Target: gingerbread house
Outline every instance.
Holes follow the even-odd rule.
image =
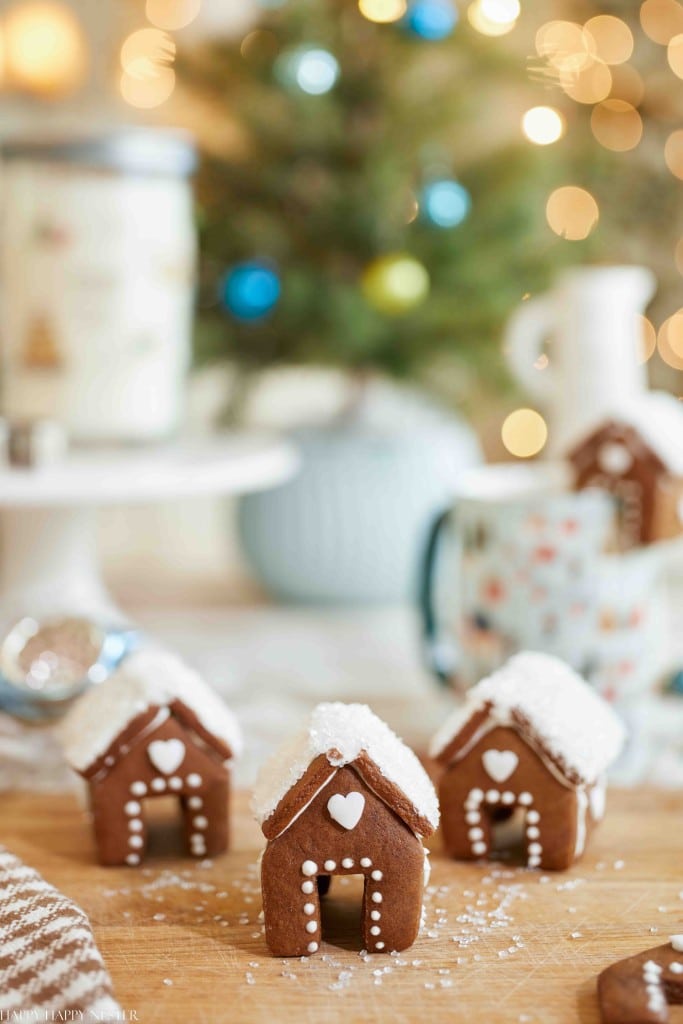
[[[316,953],[321,943],[320,898],[327,890],[331,876],[360,874],[365,877],[362,910],[362,943],[367,950],[378,953],[404,949],[414,941],[419,931],[427,862],[422,840],[436,829],[440,815],[433,785],[414,753],[364,704],[324,703],[315,708],[302,731],[282,747],[263,768],[254,792],[253,809],[268,842],[262,860],[262,890],[266,941],[274,956],[296,956]]]
[[[227,848],[229,836],[228,814],[230,761],[241,752],[241,733],[232,712],[208,685],[176,656],[161,650],[143,650],[131,655],[111,677],[85,694],[72,709],[59,729],[66,760],[87,781],[99,860],[104,865],[138,865],[144,857],[147,844],[145,801],[164,796],[176,797],[181,809],[186,847],[193,857],[218,855]]]
[[[527,652],[514,656],[503,668],[477,684],[468,694],[464,705],[453,713],[434,737],[431,752],[443,769],[439,785],[444,843],[449,854],[460,859],[477,859],[491,854],[497,845],[521,846],[523,860],[531,867],[562,871],[582,855],[590,829],[603,816],[605,799],[605,770],[618,754],[624,741],[624,728],[612,709],[568,666],[550,655]]]
[[[683,404],[672,395],[664,392],[650,392],[642,396],[627,407],[617,410],[573,447],[568,457],[574,471],[576,488],[580,489],[594,486],[606,489],[616,498],[620,545],[623,549],[679,535],[683,530]]]
[[[683,935],[673,935],[668,944],[652,948],[613,964],[601,973],[598,980],[598,993],[603,1024],[666,1024],[670,1019],[669,1006],[683,1004]]]

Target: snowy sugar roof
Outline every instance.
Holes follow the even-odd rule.
[[[618,755],[625,739],[625,730],[620,720],[609,706],[577,673],[557,658],[542,653],[524,652],[513,657],[503,668],[481,681],[469,691],[465,704],[449,717],[434,737],[431,747],[432,756],[437,757],[446,750],[475,714],[489,705],[492,722],[505,725],[513,724],[515,713],[524,719],[549,755],[562,770],[588,783],[595,781]]]
[[[683,475],[683,403],[666,391],[651,391],[644,394],[626,405],[615,406],[605,417],[605,422],[611,420],[631,426],[639,433],[643,441],[661,460],[669,471],[677,475]],[[574,448],[579,447],[585,439],[585,435]]]
[[[227,746],[236,757],[242,750],[241,732],[235,717],[223,701],[204,681],[197,672],[172,653],[157,649],[144,649],[129,656],[114,674],[82,696],[60,725],[58,733],[67,760],[77,771],[84,771],[105,752],[121,732],[138,716],[152,707],[166,707],[177,699],[194,714],[204,729]]]
[[[321,703],[312,712],[304,729],[284,744],[263,766],[253,793],[252,807],[260,824],[271,816],[287,793],[303,776],[313,760],[321,755],[327,755],[330,764],[336,768],[353,763],[364,751],[384,777],[399,789],[412,804],[417,814],[436,828],[439,821],[439,805],[434,787],[416,755],[365,704]]]

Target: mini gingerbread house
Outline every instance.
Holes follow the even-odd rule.
[[[679,535],[683,530],[683,404],[666,392],[650,392],[637,399],[628,407],[617,410],[601,424],[574,446],[568,456],[574,470],[576,488],[598,487],[608,490],[617,500],[620,545],[623,549]]]
[[[669,1006],[683,1004],[683,935],[673,935],[668,944],[655,947],[613,964],[601,973],[598,980],[598,993],[603,1024],[666,1024],[670,1019]]]
[[[176,656],[160,650],[143,650],[130,656],[114,675],[82,696],[59,728],[66,760],[88,783],[99,861],[106,865],[137,865],[143,860],[148,839],[143,806],[148,799],[163,796],[177,797],[182,813],[186,846],[193,857],[211,856],[223,852],[228,844],[229,763],[241,750],[241,734],[234,716],[212,689]]]
[[[321,941],[320,895],[327,891],[330,876],[363,874],[362,943],[371,952],[389,952],[406,948],[416,939],[420,927],[423,890],[428,862],[422,839],[432,833],[439,823],[438,799],[430,780],[414,753],[365,705],[326,703],[315,708],[304,729],[271,758],[265,766],[255,787],[253,808],[268,842],[262,860],[262,887],[266,942],[274,956],[298,956],[317,952]]]
[[[478,859],[491,853],[500,834],[521,840],[527,865],[555,871],[567,868],[582,854],[592,825],[603,816],[605,797],[605,770],[622,748],[624,727],[609,706],[571,669],[553,656],[529,652],[516,655],[500,670],[477,684],[469,693],[463,707],[455,711],[434,737],[431,752],[443,769],[439,787],[445,848],[456,859]]]

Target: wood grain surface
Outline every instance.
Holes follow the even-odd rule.
[[[607,819],[594,835],[584,860],[567,874],[551,875],[508,866],[449,862],[440,855],[438,838],[432,845],[433,872],[426,898],[427,925],[415,947],[397,956],[369,956],[358,949],[359,883],[334,879],[323,923],[326,940],[319,954],[304,961],[274,959],[268,956],[261,932],[257,859],[263,840],[249,814],[246,793],[235,799],[234,850],[213,862],[196,863],[171,854],[176,835],[157,836],[157,847],[142,869],[96,867],[86,813],[72,795],[2,794],[2,842],[85,908],[113,979],[116,995],[131,1019],[147,1022],[350,1024],[365,1020],[409,1024],[419,1021],[499,1024],[596,1024],[599,1020],[595,991],[596,974],[611,962],[666,940],[670,934],[683,931],[683,793],[638,790],[610,793]]]

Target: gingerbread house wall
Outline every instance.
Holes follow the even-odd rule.
[[[229,770],[220,760],[199,745],[191,733],[172,716],[151,731],[129,741],[128,752],[118,754],[114,765],[102,776],[90,779],[90,799],[94,820],[95,839],[100,863],[107,865],[128,864],[133,866],[143,860],[147,843],[147,827],[145,821],[145,801],[158,796],[176,796],[178,800],[178,819],[188,853],[194,856],[213,856],[226,850],[229,839]],[[185,751],[183,760],[173,772],[165,773],[153,765],[148,752],[151,743],[171,740],[183,742]]]
[[[317,876],[363,874],[365,878],[360,943],[371,952],[387,952],[406,948],[416,939],[419,928],[424,880],[424,854],[422,843],[397,815],[376,796],[352,767],[347,766],[336,771],[331,779],[283,833],[268,843],[262,862],[262,889],[266,940],[272,953],[278,956],[298,956],[316,952],[321,942],[320,902],[316,882]],[[353,829],[346,829],[331,817],[327,803],[334,794],[347,795],[352,792],[361,793],[365,800],[363,814]]]
[[[514,728],[496,726],[479,739],[462,759],[451,764],[443,774],[439,786],[444,844],[448,853],[459,859],[475,859],[487,856],[492,848],[494,817],[520,807],[524,814],[525,839],[529,865],[551,870],[563,870],[575,860],[578,839],[581,847],[591,824],[588,794],[578,793],[576,787],[560,782],[557,769],[551,769]],[[504,766],[513,764],[516,757],[517,765],[508,777],[495,779],[487,770],[485,761],[502,772]],[[489,750],[497,753],[487,757]]]

